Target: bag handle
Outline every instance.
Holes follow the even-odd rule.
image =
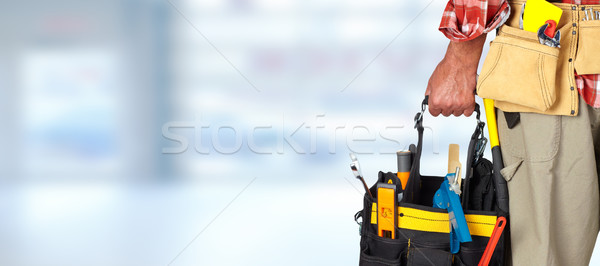
[[[420,161],[422,153],[423,143],[423,134],[424,130],[423,123],[423,119],[424,113],[428,104],[428,94],[421,103],[421,111],[416,114],[414,120],[415,124],[414,126],[418,132],[418,142],[416,147],[416,151],[413,157],[411,170],[409,179],[406,186],[402,202],[418,203],[420,199],[420,186],[421,182],[420,167]],[[469,150],[473,149],[474,144],[474,140],[476,140],[483,136],[483,130],[485,123],[480,120],[481,115],[479,103],[478,105],[476,102],[474,110],[476,114],[477,124],[476,128],[471,138],[469,146]],[[467,171],[462,171],[467,173],[467,178],[469,178],[471,174],[470,168],[472,165],[471,161],[481,155],[481,154],[476,155],[470,151],[467,160]],[[468,187],[467,182],[464,187]]]
[[[428,101],[429,95],[426,95],[424,99],[421,104],[421,111],[417,113],[414,119],[415,124],[414,127],[415,128],[419,129],[417,128],[419,127],[423,128],[422,124],[424,113],[426,109],[426,106],[428,106]],[[479,103],[475,103],[475,107],[474,112],[476,113],[476,117],[478,124],[483,123],[480,119],[481,115]]]

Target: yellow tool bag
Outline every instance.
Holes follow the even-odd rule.
[[[423,145],[423,114],[427,105],[427,97],[422,104],[421,111],[415,118],[415,127],[418,132],[418,143],[410,147],[412,164],[408,181],[403,186],[396,172],[379,172],[377,182],[365,193],[363,210],[356,213],[355,219],[360,226],[360,266],[431,265],[504,265],[509,243],[508,237],[507,213],[498,208],[495,183],[493,179],[491,162],[482,156],[487,140],[483,135],[484,123],[480,121],[480,113],[478,104],[476,108],[477,126],[470,140],[466,165],[463,169],[466,176],[462,181],[459,207],[463,211],[471,241],[460,244],[458,252],[451,253],[451,234],[452,230],[451,220],[456,220],[455,214],[445,209],[434,207],[434,197],[439,191],[447,177],[435,176],[425,176],[420,174],[420,161]],[[377,194],[389,190],[399,193],[397,204],[382,201],[383,197]],[[384,224],[393,221],[393,229],[385,229]],[[388,206],[393,206],[395,213]],[[484,253],[488,256],[486,260]]]

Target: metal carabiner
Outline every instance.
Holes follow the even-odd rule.
[[[362,235],[362,222],[363,224],[362,219],[362,211],[358,211],[354,216],[355,221],[359,226],[359,235]],[[361,219],[360,223],[358,220],[358,219]]]
[[[426,109],[426,107],[428,104],[428,99],[429,95],[426,95],[421,105],[421,111],[418,113],[416,115],[414,119],[414,128],[417,128],[419,122],[422,122],[423,116]]]
[[[424,112],[421,112],[417,113],[414,119],[414,128],[417,128],[418,125],[421,121],[422,123],[423,113]]]

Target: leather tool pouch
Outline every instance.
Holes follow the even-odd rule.
[[[512,103],[532,108],[543,112],[547,110],[554,104],[557,95],[555,85],[559,48],[544,45],[540,44],[536,33],[504,25],[500,29],[496,38],[491,42],[490,49],[481,71],[477,86],[477,94],[481,97]]]

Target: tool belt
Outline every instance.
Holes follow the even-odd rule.
[[[412,165],[409,178],[403,193],[402,199],[397,206],[397,223],[395,227],[395,239],[378,236],[377,217],[377,184],[391,179],[395,185],[400,181],[394,172],[379,172],[377,183],[369,189],[371,196],[365,192],[363,209],[355,214],[355,220],[361,225],[360,266],[437,265],[478,265],[494,229],[499,216],[508,216],[496,207],[495,187],[491,180],[492,172],[491,162],[481,156],[486,143],[482,143],[484,123],[479,121],[480,113],[478,104],[476,108],[477,125],[469,143],[467,165],[462,169],[466,176],[462,183],[462,205],[472,241],[460,244],[460,251],[456,254],[450,253],[450,216],[447,210],[433,207],[434,195],[446,177],[420,175],[420,162],[423,145],[423,116],[427,102],[427,98],[423,101],[421,110],[415,118],[415,127],[418,132],[418,143],[410,147],[412,154]],[[507,226],[492,255],[489,265],[504,265],[508,240],[504,237],[509,235]]]
[[[535,32],[525,31],[520,26],[519,20],[522,15],[524,0],[510,1],[511,13],[505,24],[499,28],[496,38],[491,42],[489,51],[482,67],[477,86],[477,93],[480,97],[495,100],[496,107],[506,112],[529,112],[556,115],[576,116],[578,112],[579,98],[575,76],[575,72],[580,75],[591,74],[600,74],[600,62],[597,58],[600,54],[600,20],[590,18],[586,19],[586,9],[600,10],[600,5],[577,5],[557,3],[552,3],[563,11],[557,29],[561,34],[560,47],[551,47],[540,43],[539,36]]]

